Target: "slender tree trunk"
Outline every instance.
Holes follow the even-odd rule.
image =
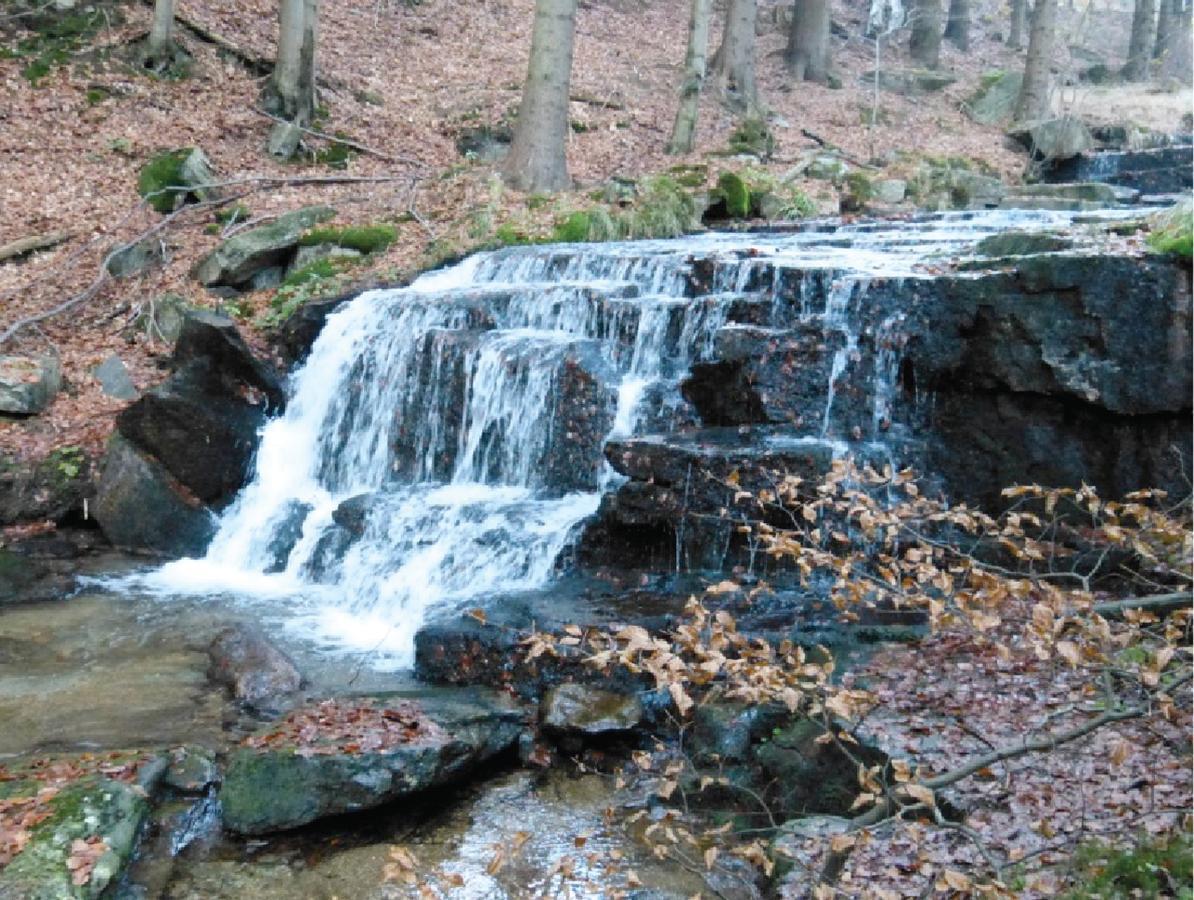
[[[1027,22],[1028,12],[1028,0],[1012,0],[1011,9],[1010,28],[1007,46],[1011,49],[1020,49],[1023,44],[1023,37]]]
[[[153,20],[147,43],[147,63],[153,66],[166,65],[173,61],[174,53],[173,29],[174,17],[174,0],[156,0],[154,5]]]
[[[1194,78],[1194,25],[1192,13],[1194,9],[1194,0],[1162,0],[1168,8],[1164,32],[1159,31],[1157,41],[1157,52],[1160,59],[1160,69],[1159,74],[1177,79],[1186,84],[1190,84]]]
[[[1050,106],[1050,71],[1055,36],[1058,0],[1036,0],[1033,12],[1024,76],[1013,117],[1018,122],[1027,122],[1044,118],[1048,115]]]
[[[567,170],[566,147],[569,125],[569,96],[577,0],[537,0],[527,76],[509,153],[501,169],[507,183],[517,189],[535,192],[562,190],[572,183]]]
[[[939,68],[942,33],[942,13],[941,0],[916,0],[913,6],[912,28],[909,49],[912,57],[916,63],[925,68],[934,69]]]
[[[1167,44],[1170,38],[1170,34],[1174,26],[1175,15],[1179,5],[1173,0],[1159,0],[1156,37],[1152,54],[1153,59],[1160,59],[1164,56]]]
[[[275,68],[265,92],[265,106],[271,112],[301,126],[311,122],[315,108],[316,53],[318,22],[318,0],[279,0],[280,34]]]
[[[960,50],[965,51],[969,50],[970,16],[970,0],[951,0],[949,7],[947,22],[944,33],[944,38],[950,41]]]
[[[1149,64],[1154,43],[1154,21],[1156,17],[1156,0],[1135,0],[1134,11],[1128,53],[1128,59],[1122,74],[1127,80],[1140,81],[1147,79],[1149,72]]]
[[[757,0],[730,0],[722,42],[714,58],[714,65],[717,88],[723,99],[734,109],[745,115],[751,115],[758,110],[758,98],[755,71]]]
[[[828,79],[829,44],[831,23],[829,0],[796,0],[792,25],[785,54],[785,63],[793,79],[797,81],[805,80],[824,84]]]
[[[699,107],[699,101],[706,73],[707,56],[711,14],[711,0],[692,0],[684,78],[680,93],[680,101],[668,150],[672,154],[690,153],[694,146]]]

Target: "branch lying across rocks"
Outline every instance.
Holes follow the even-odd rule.
[[[1137,610],[1158,613],[1168,613],[1190,608],[1194,603],[1194,593],[1187,591],[1130,598],[1120,601],[1098,604],[1093,607],[1094,612],[1106,618],[1121,619],[1127,610]]]
[[[49,249],[65,242],[73,236],[70,231],[55,231],[43,234],[28,236],[0,246],[0,263],[21,258],[39,250]]]
[[[424,167],[423,163],[411,158],[391,155],[348,138],[325,133],[311,128],[294,123],[254,106],[254,112],[276,123],[297,127],[302,133],[356,150],[360,152],[380,158],[387,161],[403,163],[418,167]]]

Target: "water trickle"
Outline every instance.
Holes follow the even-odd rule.
[[[684,403],[679,386],[694,363],[712,358],[719,335],[749,319],[754,326],[777,329],[818,325],[835,352],[826,374],[823,417],[790,439],[829,442],[843,453],[853,430],[838,424],[835,402],[852,373],[863,326],[860,310],[878,297],[872,281],[924,277],[916,267],[927,258],[952,255],[1000,229],[1050,229],[1069,221],[1063,213],[994,211],[782,234],[711,234],[678,241],[516,248],[474,256],[457,266],[422,277],[409,288],[366,292],[331,316],[303,366],[291,378],[289,408],[264,428],[252,481],[225,512],[205,558],[173,562],[141,578],[141,584],[161,593],[225,593],[282,598],[294,606],[293,626],[329,646],[370,651],[373,666],[409,666],[414,634],[430,609],[479,601],[547,584],[580,524],[621,481],[603,461],[603,441],[635,435]],[[896,351],[901,318],[894,314],[880,324],[869,411],[874,433],[890,415],[899,355]]]

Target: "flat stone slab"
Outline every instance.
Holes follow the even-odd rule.
[[[20,415],[34,415],[44,410],[61,388],[61,367],[58,359],[52,356],[11,356],[0,356],[0,413]]]
[[[504,695],[482,690],[428,690],[371,697],[344,698],[298,709],[245,740],[231,755],[220,796],[225,827],[243,834],[260,834],[296,828],[324,817],[373,808],[411,794],[464,779],[474,768],[513,747],[525,726],[525,713]]]

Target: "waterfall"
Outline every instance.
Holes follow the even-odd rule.
[[[926,258],[944,258],[1003,228],[1049,228],[1060,222],[1059,214],[993,212],[930,217],[906,223],[767,234],[711,234],[678,241],[515,248],[476,255],[453,268],[423,276],[408,288],[365,292],[333,314],[290,383],[288,409],[264,427],[251,481],[222,515],[206,557],[176,561],[139,578],[140,585],[165,594],[216,593],[280,598],[293,605],[293,625],[327,646],[370,652],[374,666],[406,667],[412,660],[413,636],[430,609],[482,603],[548,584],[579,526],[619,480],[603,461],[604,441],[633,435],[685,407],[679,386],[691,366],[714,355],[718,335],[744,321],[764,328],[809,324],[837,344],[825,383],[823,416],[793,440],[822,442],[843,453],[850,433],[835,424],[835,405],[864,332],[860,308],[879,295],[872,281],[926,277],[918,267]],[[882,320],[866,440],[881,440],[892,408],[900,317],[897,310]]]

